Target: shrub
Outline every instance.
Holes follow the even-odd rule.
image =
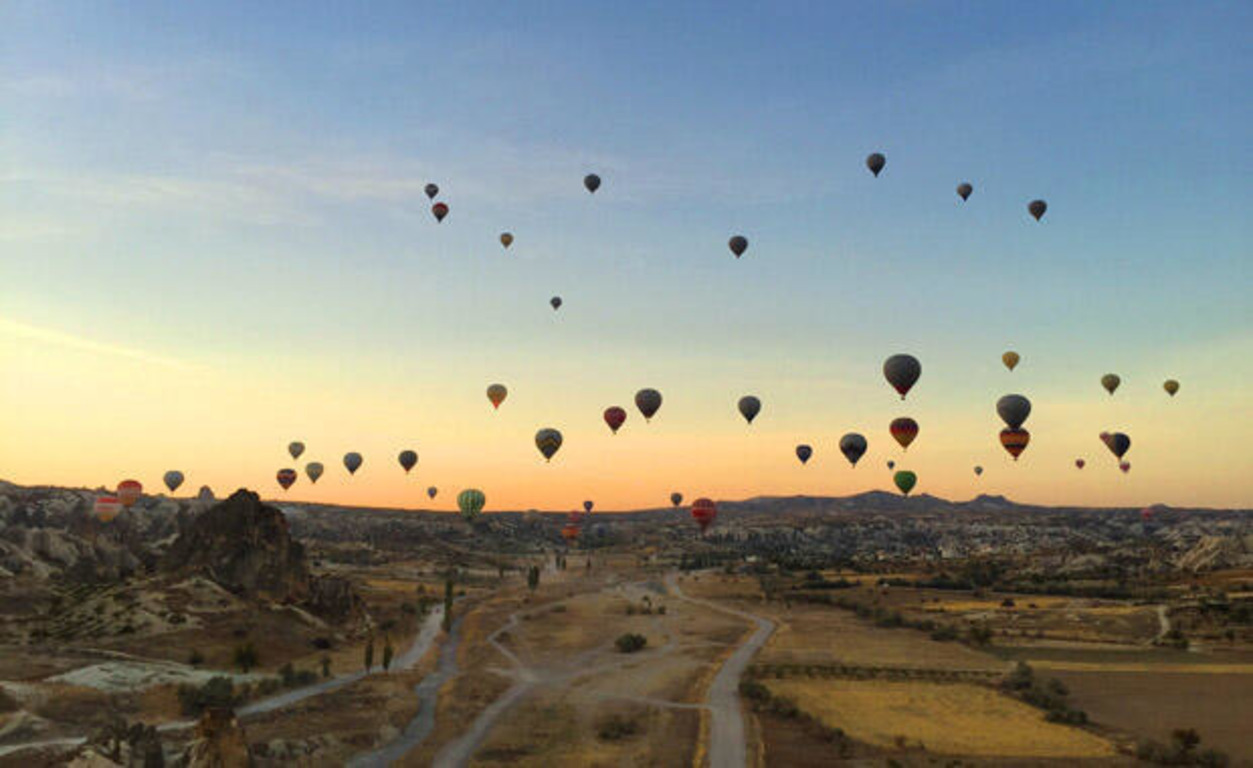
[[[618,715],[611,715],[599,724],[597,730],[598,737],[605,741],[614,741],[633,736],[641,730],[638,722]]]
[[[643,649],[647,643],[647,638],[640,634],[629,633],[619,636],[615,641],[615,645],[618,651],[622,653],[633,653]]]
[[[197,649],[193,649],[190,653],[188,659],[188,663],[193,666],[197,666],[203,663],[205,659],[202,653]]]
[[[197,716],[207,708],[232,707],[237,703],[232,682],[228,677],[215,677],[200,686],[186,684],[178,686],[177,695],[183,715]]]

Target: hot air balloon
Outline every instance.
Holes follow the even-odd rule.
[[[974,468],[974,472],[976,476],[980,476],[983,472],[983,467],[977,464]]]
[[[1101,386],[1106,389],[1108,393],[1112,396],[1119,386],[1120,386],[1121,380],[1118,375],[1111,373],[1107,373],[1101,377]]]
[[[1128,461],[1121,461],[1119,465],[1120,470],[1125,474],[1129,472],[1131,468],[1131,463]]]
[[[468,522],[472,522],[477,518],[484,508],[486,499],[482,491],[475,489],[466,489],[461,492],[457,498],[458,507],[463,518]]]
[[[412,450],[402,450],[398,456],[398,461],[406,473],[409,473],[413,467],[418,463],[418,454]]]
[[[1000,431],[1000,439],[1002,444],[1005,449],[1016,461],[1021,454],[1026,448],[1030,439],[1030,434],[1027,430],[1019,428],[1007,428]]]
[[[503,232],[499,237],[500,242],[505,249],[509,248],[513,241],[514,237],[511,233],[507,232]]]
[[[672,506],[677,507],[682,503],[683,499],[683,494],[678,492],[674,492],[670,494],[670,499]]]
[[[691,515],[700,528],[702,534],[713,523],[717,513],[715,502],[707,498],[699,498],[693,504],[691,508]]]
[[[903,470],[895,473],[894,478],[894,483],[903,495],[907,496],[917,483],[917,475],[911,471]]]
[[[305,445],[299,441],[294,441],[289,444],[288,449],[289,453],[294,461],[302,455],[305,450]]]
[[[796,446],[795,451],[797,457],[803,465],[806,464],[811,457],[813,452],[812,447],[806,444],[801,444]]]
[[[572,546],[578,538],[580,531],[579,525],[575,523],[567,523],[562,527],[561,532],[562,537],[568,545]]]
[[[839,449],[850,463],[854,468],[858,461],[866,451],[868,445],[865,437],[858,433],[853,433],[849,432],[842,436],[839,442]]]
[[[553,296],[550,300],[550,304],[553,310],[556,311],[562,306],[563,302],[562,298],[559,296]]]
[[[184,476],[182,472],[175,470],[165,472],[163,479],[166,486],[171,493],[175,492],[184,482]]]
[[[140,482],[132,479],[121,481],[117,488],[117,496],[123,507],[128,509],[136,503],[142,495],[143,486]]]
[[[442,222],[449,212],[449,208],[448,205],[442,202],[436,202],[431,209],[432,213],[438,222]]]
[[[748,240],[739,234],[730,238],[728,246],[737,259],[746,251],[748,245]]]
[[[315,484],[322,475],[324,471],[324,467],[322,463],[318,462],[311,462],[306,465],[305,472],[311,483]]]
[[[894,460],[889,460],[886,462],[888,470],[894,470],[895,466],[895,464]]]
[[[622,407],[613,406],[605,410],[603,414],[604,421],[610,428],[612,433],[616,434],[618,430],[624,423],[627,417],[627,412]]]
[[[1003,364],[1012,372],[1020,360],[1020,355],[1014,351],[1006,351],[1002,356]]]
[[[350,473],[351,474],[356,474],[355,473],[363,463],[363,458],[360,453],[354,452],[349,452],[344,455],[343,459],[343,463]]]
[[[917,422],[911,418],[905,417],[895,418],[890,424],[889,429],[892,437],[906,450],[915,439],[918,433],[919,429]]]
[[[293,485],[297,478],[297,472],[293,469],[286,468],[278,470],[276,474],[277,481],[285,491]]]
[[[497,383],[489,386],[486,391],[487,397],[495,409],[498,409],[500,405],[507,398],[508,392],[506,387],[502,384]]]
[[[740,413],[750,425],[761,410],[761,402],[757,397],[749,395],[741,398],[738,402],[737,406]]]
[[[585,187],[589,193],[595,193],[601,185],[601,180],[599,176],[595,174],[587,174],[583,181]]]
[[[1045,201],[1037,199],[1030,202],[1027,207],[1030,214],[1038,221],[1040,221],[1045,213],[1048,207]]]
[[[905,354],[898,354],[890,357],[885,361],[883,368],[884,375],[890,385],[894,387],[903,400],[919,378],[921,373],[921,366],[919,361],[911,355]]]
[[[1031,403],[1026,397],[1016,394],[1010,394],[1002,397],[997,401],[996,408],[998,414],[1011,430],[1019,429],[1030,415],[1031,409]]]
[[[1110,435],[1106,442],[1110,450],[1117,458],[1122,459],[1131,446],[1131,440],[1126,434],[1119,432]]]
[[[636,406],[645,418],[647,423],[653,417],[662,405],[662,396],[660,392],[654,389],[640,389],[635,396],[635,402]]]
[[[1145,523],[1150,522],[1153,516],[1153,510],[1150,506],[1142,509],[1140,513],[1141,521]]]
[[[886,164],[886,159],[883,154],[876,152],[871,154],[867,157],[865,162],[866,166],[876,178],[880,173]]]
[[[557,429],[546,428],[538,431],[535,436],[535,443],[538,449],[548,462],[553,457],[561,447],[563,440],[561,433]]]
[[[430,499],[434,499],[438,493],[438,488],[434,486],[430,486],[427,490],[427,494]]]
[[[119,514],[122,508],[122,504],[116,496],[110,495],[102,495],[95,498],[93,506],[93,511],[96,517],[103,522],[110,522]]]
[[[973,185],[968,182],[963,182],[958,185],[956,189],[957,193],[963,201],[966,201],[973,192]]]
[[[1163,384],[1164,390],[1172,397],[1178,392],[1180,385],[1178,381],[1173,379],[1168,379]]]
[[[1082,458],[1077,458],[1074,463],[1077,469],[1082,470],[1086,465],[1086,461]]]
[[[439,187],[433,183],[429,183],[425,185],[424,191],[428,198],[433,200],[439,194]]]
[[[594,507],[594,501],[590,500],[585,500],[583,503],[583,508],[585,512],[590,514]]]

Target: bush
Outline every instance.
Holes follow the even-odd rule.
[[[759,682],[752,680],[742,680],[739,685],[739,693],[752,704],[756,705],[765,703],[771,698],[771,694],[768,688]]]
[[[259,664],[259,658],[257,652],[251,642],[247,642],[234,648],[233,657],[233,664],[246,674]]]
[[[325,637],[317,637],[312,640],[313,647],[320,650],[328,650],[332,647],[332,643],[330,639]]]
[[[193,649],[190,653],[188,659],[188,663],[193,666],[197,666],[203,663],[205,659],[202,653],[197,649]]]
[[[597,729],[598,738],[605,741],[614,741],[633,736],[641,730],[638,722],[618,715],[612,715],[600,723]]]
[[[615,641],[615,645],[618,651],[622,653],[633,653],[643,649],[647,643],[647,638],[642,635],[631,633],[620,635]]]
[[[177,692],[181,710],[184,715],[195,716],[201,714],[206,708],[216,708],[233,707],[237,702],[232,681],[226,677],[214,677],[201,686],[185,684],[178,687]]]
[[[959,635],[956,629],[949,625],[942,625],[933,630],[930,634],[931,640],[939,642],[949,642],[956,641]]]

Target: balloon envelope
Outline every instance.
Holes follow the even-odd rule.
[[[738,403],[737,407],[742,416],[746,419],[747,423],[751,424],[761,409],[761,402],[757,397],[749,395],[741,398]]]
[[[289,444],[288,449],[289,453],[294,460],[299,458],[305,450],[305,445],[299,441],[294,441]]]
[[[280,486],[285,490],[290,488],[297,478],[297,472],[293,469],[285,468],[279,470],[276,474],[276,478]]]
[[[876,152],[871,154],[867,157],[865,162],[866,166],[876,178],[886,165],[886,157],[880,153]]]
[[[919,431],[919,427],[916,421],[908,417],[901,417],[895,419],[890,423],[889,428],[892,437],[906,450],[915,439]]]
[[[418,454],[412,450],[402,450],[398,456],[398,462],[407,474],[418,462]]]
[[[998,414],[1009,428],[1013,430],[1019,429],[1030,415],[1031,409],[1031,403],[1026,397],[1016,394],[1010,394],[1002,397],[997,401],[996,408]]]
[[[1013,458],[1016,461],[1021,454],[1026,448],[1030,439],[1030,435],[1027,430],[1018,428],[1008,428],[1001,431],[1000,436],[1001,443],[1005,449]]]
[[[973,192],[973,185],[967,182],[962,182],[957,187],[957,193],[963,201],[966,201]]]
[[[1020,357],[1018,353],[1013,351],[1006,351],[1002,356],[1002,362],[1011,372],[1020,361]]]
[[[1124,474],[1129,472],[1131,468],[1131,463],[1127,461],[1122,461],[1119,465],[1120,469]]]
[[[122,504],[116,496],[110,495],[102,495],[95,498],[93,506],[93,511],[96,517],[104,522],[110,522],[119,514],[122,508]]]
[[[175,492],[184,482],[184,476],[182,472],[176,470],[172,470],[164,473],[163,480],[166,486],[171,493]]]
[[[674,507],[678,507],[682,503],[683,499],[683,494],[678,492],[673,492],[670,496],[670,501]]]
[[[1101,386],[1112,396],[1120,385],[1121,381],[1120,377],[1116,374],[1108,373],[1101,377]]]
[[[424,191],[429,199],[433,199],[439,194],[439,187],[433,183],[429,183],[425,185]]]
[[[559,296],[553,296],[550,300],[550,304],[553,310],[556,311],[562,306],[563,302],[562,298]]]
[[[729,239],[728,246],[737,259],[746,251],[748,245],[748,240],[739,234]]]
[[[813,452],[812,446],[805,444],[796,445],[795,452],[797,457],[802,464],[806,464],[811,457]]]
[[[605,422],[610,428],[612,433],[616,434],[618,430],[624,423],[627,417],[627,412],[623,408],[616,406],[605,409],[603,416]]]
[[[311,483],[316,484],[317,480],[321,477],[324,471],[324,467],[322,463],[318,462],[311,462],[306,465],[305,472]]]
[[[1163,384],[1164,390],[1172,397],[1178,392],[1180,385],[1178,381],[1173,379],[1168,379]]]
[[[895,464],[894,460],[888,460],[887,463],[887,467],[889,470],[893,470],[895,468]]]
[[[858,433],[847,433],[840,438],[839,449],[854,468],[858,461],[866,451],[868,445],[865,437]]]
[[[983,472],[983,467],[978,465],[977,464],[974,468],[974,472],[976,476],[980,476]]]
[[[503,247],[508,248],[513,243],[514,237],[510,232],[504,232],[498,237]]]
[[[1030,202],[1027,207],[1029,212],[1037,221],[1041,220],[1047,209],[1047,204],[1045,201],[1036,199]]]
[[[546,460],[550,460],[555,455],[562,445],[563,439],[562,435],[558,430],[550,428],[546,428],[538,431],[535,436],[535,442],[538,449]]]
[[[589,193],[595,193],[601,185],[601,180],[599,176],[595,174],[589,174],[584,177],[584,185]]]
[[[483,492],[477,489],[466,489],[459,494],[457,500],[459,510],[463,518],[468,522],[473,522],[479,515],[482,511],[485,505],[485,496]]]
[[[636,406],[648,422],[654,414],[656,414],[662,404],[662,396],[660,392],[654,389],[641,389],[636,394],[634,399]]]
[[[432,213],[438,222],[442,222],[449,212],[449,208],[444,202],[437,202],[431,207]]]
[[[1081,470],[1086,466],[1086,461],[1082,458],[1077,458],[1074,463],[1076,467]]]
[[[350,473],[351,474],[356,474],[355,473],[363,463],[363,458],[360,453],[354,452],[348,452],[343,458],[343,463]]]
[[[591,513],[594,507],[594,501],[590,500],[585,500],[583,503],[583,508],[586,513]]]
[[[900,394],[903,399],[920,377],[921,371],[920,362],[910,354],[896,354],[886,360],[883,367],[883,373],[888,382]]]
[[[1126,454],[1131,445],[1131,440],[1126,434],[1119,432],[1110,435],[1106,442],[1107,445],[1113,454],[1120,459]]]
[[[486,391],[487,397],[493,406],[498,409],[500,405],[504,402],[508,394],[507,388],[502,384],[497,383],[489,386]]]
[[[143,486],[139,481],[128,479],[119,483],[116,494],[122,506],[128,509],[136,503],[142,495]]]
[[[917,477],[915,473],[911,471],[903,470],[895,473],[894,478],[894,483],[903,495],[907,496],[915,486],[917,481]]]
[[[427,490],[427,494],[430,499],[434,499],[438,493],[438,489],[434,486],[430,486]]]
[[[691,510],[691,515],[700,528],[703,533],[713,522],[716,517],[717,512],[715,503],[711,500],[707,498],[699,498],[693,504]]]

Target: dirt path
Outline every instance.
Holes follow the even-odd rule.
[[[666,584],[677,598],[723,613],[751,621],[757,627],[747,641],[738,647],[724,663],[711,684],[707,698],[707,705],[711,713],[709,753],[710,768],[744,768],[748,765],[745,726],[738,691],[739,681],[748,664],[774,631],[774,623],[767,619],[701,599],[686,596],[679,586],[675,574],[666,577]]]
[[[1164,605],[1157,605],[1157,614],[1159,622],[1159,632],[1154,642],[1160,642],[1164,640],[1166,635],[1171,631],[1171,623],[1168,614],[1168,608]]]

